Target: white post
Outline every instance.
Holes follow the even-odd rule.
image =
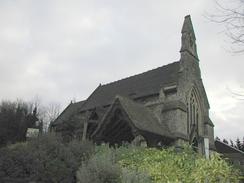
[[[209,159],[209,139],[205,137],[204,140],[204,147],[206,159]]]
[[[85,141],[87,138],[87,132],[89,117],[89,113],[88,110],[85,114],[85,120],[83,124],[83,128],[82,141]]]
[[[88,123],[86,122],[84,122],[83,130],[82,141],[85,141],[86,140],[87,132]]]

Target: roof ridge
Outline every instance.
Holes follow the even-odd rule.
[[[99,84],[95,89],[88,97],[84,102],[84,103],[81,107],[80,111],[82,111],[82,109],[85,105],[86,107],[87,102],[88,102],[92,95],[94,95],[94,94],[97,90],[97,89],[101,87],[101,84]]]
[[[69,103],[68,106],[66,106],[64,110],[57,116],[59,117],[55,117],[57,118],[53,120],[50,124],[51,125],[55,124],[55,120],[56,121],[59,119],[61,115],[65,113],[65,110],[66,112],[68,108],[72,105],[73,105],[73,103]]]
[[[74,104],[79,104],[85,102],[87,100],[82,100],[77,102],[71,103]]]
[[[114,81],[104,84],[101,85],[101,87],[116,83],[117,82],[119,82],[130,78],[144,74],[151,71],[156,70],[160,68],[166,67],[170,65],[172,65],[178,63],[179,63],[179,61],[175,61],[175,62],[170,63],[166,65],[161,66],[156,68],[145,71],[141,73],[126,77],[118,80]]]

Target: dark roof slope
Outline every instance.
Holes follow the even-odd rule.
[[[143,131],[147,131],[152,133],[164,136],[173,138],[173,136],[170,132],[169,129],[165,123],[161,124],[160,124],[158,120],[151,111],[144,106],[129,99],[125,97],[120,96],[116,96],[116,99],[118,99],[129,117],[135,126],[139,129]]]
[[[168,85],[172,83],[177,83],[178,77],[179,66],[179,62],[176,62],[169,64],[137,75],[136,75],[117,81],[104,85],[99,86],[90,96],[87,101],[82,108],[82,110],[87,110],[93,108],[97,106],[103,106],[108,105],[112,103],[115,96],[118,95],[129,96],[133,96],[133,98],[136,98],[145,96],[159,93],[161,87]]]
[[[68,120],[79,111],[85,102],[86,101],[79,101],[81,102],[71,103],[64,109],[64,111],[57,117],[58,118],[54,120],[51,125],[54,126]]]
[[[112,104],[109,109],[108,109],[101,122],[95,131],[94,130],[93,136],[95,136],[101,134],[103,130],[106,126],[106,122],[107,118],[111,115],[111,112],[114,106],[118,106],[119,103],[121,107],[121,108],[127,115],[134,127],[141,131],[145,132],[149,132],[158,135],[165,137],[174,138],[172,134],[170,133],[169,129],[166,124],[160,124],[158,120],[151,111],[144,106],[129,99],[125,97],[120,96],[116,96]]]
[[[218,153],[239,153],[243,155],[244,157],[244,152],[241,151],[235,148],[230,146],[231,145],[225,144],[225,143],[218,140],[215,140],[215,146]]]

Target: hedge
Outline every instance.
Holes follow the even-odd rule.
[[[122,147],[114,149],[107,146],[98,146],[94,156],[79,169],[77,173],[77,180],[81,183],[89,182],[89,180],[84,179],[84,171],[88,174],[92,175],[93,179],[98,179],[101,183],[105,182],[106,178],[117,176],[117,182],[127,183],[138,182],[144,183],[145,182],[151,182],[160,183],[164,182],[171,183],[169,182],[175,183],[179,182],[190,183],[194,182],[199,183],[213,183],[238,182],[240,177],[239,171],[230,165],[216,153],[212,155],[210,160],[205,159],[204,157],[192,151],[190,147],[185,147],[182,152],[178,152],[173,148],[163,149],[136,147]],[[106,171],[104,171],[104,160],[106,163]],[[103,179],[99,179],[102,172]]]

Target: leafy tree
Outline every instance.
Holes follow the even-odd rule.
[[[242,145],[239,138],[237,138],[236,141],[236,148],[240,150],[242,149]]]
[[[233,147],[234,147],[234,144],[232,140],[230,138],[230,146]]]
[[[55,135],[47,133],[24,143],[17,143],[0,149],[0,182],[26,182],[49,183],[55,183],[59,182],[66,183],[71,183],[75,182],[75,176],[76,172],[81,164],[81,162],[89,158],[89,157],[93,152],[93,144],[90,142],[83,142],[75,140],[69,143],[64,144],[61,137]]]
[[[244,153],[244,136],[243,139],[241,146],[241,151],[243,151]]]
[[[237,138],[236,143],[236,145],[237,149],[238,149],[244,152],[244,142],[243,141],[241,142],[239,138]]]
[[[15,143],[21,141],[25,141],[26,137],[27,128],[30,127],[34,126],[36,121],[38,121],[38,119],[36,115],[37,109],[35,108],[30,110],[29,104],[22,101],[18,100],[14,102],[7,101],[3,101],[0,105],[0,147],[5,145],[9,143]]]
[[[229,140],[230,144],[228,142],[226,139],[223,139],[223,142],[230,145],[232,147],[233,147],[244,152],[244,138],[243,136],[243,141],[239,141],[241,140],[238,138],[234,141],[236,142],[234,144],[233,140],[229,139],[231,140]]]
[[[229,144],[227,140],[225,139],[223,139],[223,141],[225,144]]]
[[[242,142],[244,141],[240,142],[240,149],[239,150],[244,152],[244,142]]]
[[[234,143],[232,139],[229,140],[229,143],[224,137],[223,142],[224,143],[230,145],[230,146],[235,148],[244,152],[244,136],[242,141],[241,142],[239,138],[236,139]],[[217,137],[214,139],[220,141],[220,138]]]
[[[215,139],[216,140],[220,141],[220,138],[216,136]]]

